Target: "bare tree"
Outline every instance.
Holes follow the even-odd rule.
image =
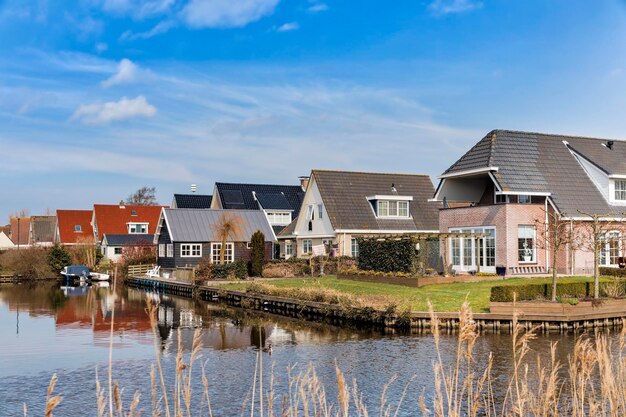
[[[234,237],[241,233],[242,226],[241,223],[241,218],[227,213],[223,213],[218,222],[213,225],[215,232],[221,241],[220,256],[219,264],[224,264],[225,262],[226,245],[229,237]]]
[[[560,213],[553,209],[548,209],[545,213],[544,219],[535,219],[536,228],[539,232],[539,238],[537,244],[540,248],[549,250],[551,259],[552,287],[551,301],[556,301],[557,287],[557,258],[560,250],[565,247],[569,246],[573,251],[577,248],[579,241],[579,235],[574,231],[570,222],[563,219]]]
[[[599,262],[600,254],[607,242],[606,237],[607,233],[611,231],[615,221],[609,220],[615,216],[615,213],[605,214],[586,213],[579,210],[579,213],[590,218],[590,222],[584,222],[587,232],[581,241],[583,249],[593,253],[594,261],[594,297],[595,299],[599,298]]]
[[[9,221],[13,218],[26,218],[30,217],[30,213],[29,209],[27,209],[23,208],[15,212],[9,214]]]
[[[129,205],[150,206],[158,205],[155,194],[157,189],[154,187],[143,186],[132,194],[127,197],[125,203]]]

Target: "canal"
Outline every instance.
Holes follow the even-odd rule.
[[[248,414],[258,352],[262,355],[265,388],[269,386],[272,376],[279,398],[289,388],[288,374],[298,374],[313,365],[332,403],[337,399],[336,363],[344,373],[350,385],[355,380],[371,415],[378,414],[382,389],[392,377],[397,376],[387,391],[387,401],[395,405],[406,391],[398,416],[417,415],[420,394],[430,399],[434,391],[433,364],[437,357],[433,337],[429,335],[386,334],[370,330],[338,328],[234,309],[200,301],[120,287],[113,298],[112,288],[104,286],[64,287],[54,283],[33,285],[0,285],[0,416],[23,416],[26,402],[29,415],[42,415],[49,381],[54,372],[59,377],[55,392],[64,397],[54,415],[73,416],[96,416],[96,368],[106,389],[112,312],[115,308],[113,327],[113,378],[123,389],[122,398],[127,409],[136,390],[142,393],[140,405],[144,415],[150,415],[150,370],[158,354],[161,360],[168,386],[173,386],[177,347],[181,344],[187,361],[195,328],[202,328],[202,347],[200,363],[204,363],[213,413],[216,417]],[[477,338],[474,357],[476,370],[480,372],[486,366],[489,354],[493,353],[494,390],[497,397],[506,391],[511,365],[511,335],[487,333]],[[556,358],[565,364],[577,337],[567,334],[539,335],[531,344],[532,363],[537,355],[544,360],[549,359],[551,343],[557,342]],[[442,335],[441,352],[444,363],[452,364],[456,355],[457,335]],[[146,311],[146,296],[159,301],[156,343]],[[202,390],[201,374],[197,365],[192,387],[199,397]]]

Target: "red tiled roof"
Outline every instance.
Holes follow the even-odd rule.
[[[93,210],[57,210],[58,228],[60,243],[64,244],[87,243],[94,243],[94,237],[93,228],[91,224],[93,214]],[[76,226],[80,226],[80,231],[76,231]]]
[[[95,226],[98,234],[97,238],[99,242],[102,238],[103,234],[128,234],[128,223],[148,223],[148,233],[154,235],[162,207],[168,208],[168,206],[132,206],[128,205],[124,206],[116,205],[94,205]]]
[[[19,218],[13,217],[10,219],[11,229],[11,235],[10,237],[14,244],[18,245],[29,245],[30,229],[30,217],[23,217]],[[19,234],[19,240],[18,237],[18,232]]]

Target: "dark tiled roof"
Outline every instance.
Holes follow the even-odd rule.
[[[56,216],[31,216],[32,243],[45,242],[53,242],[55,233],[56,223]]]
[[[212,195],[186,194],[174,194],[174,200],[175,208],[184,208],[203,209],[207,209],[211,207],[212,199]]]
[[[553,201],[562,213],[572,216],[579,215],[579,211],[601,214],[611,214],[617,209],[609,205],[606,199],[594,184],[581,165],[572,154],[570,149],[578,153],[608,174],[626,174],[626,142],[615,140],[612,151],[606,147],[607,139],[602,139],[501,130],[495,130],[491,132],[447,170],[443,174],[488,167],[498,167],[498,171],[492,173],[504,191],[512,191],[549,192]]]
[[[434,187],[428,175],[415,175],[335,171],[313,170],[312,176],[315,180],[334,229],[367,230],[438,230],[439,226],[438,220],[440,203],[428,202],[434,192]],[[412,196],[414,200],[410,201],[410,213],[413,218],[405,219],[380,219],[375,216],[371,204],[366,197],[374,195],[387,195]],[[392,185],[398,191],[392,192]]]
[[[103,242],[105,238],[108,246],[130,246],[149,245],[153,244],[154,234],[104,234]]]
[[[255,199],[254,194],[261,195],[268,205],[280,204],[280,208],[275,209],[286,209],[285,200],[290,209],[299,212],[304,196],[304,192],[299,185],[281,185],[257,184],[220,183],[215,183],[216,189],[224,209],[236,209],[259,210],[260,208],[257,200]],[[284,201],[279,199],[278,195],[284,196]],[[271,208],[263,206],[267,209]]]

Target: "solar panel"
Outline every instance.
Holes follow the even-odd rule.
[[[243,196],[240,190],[224,190],[222,193],[224,200],[224,205],[239,206],[245,207]]]

